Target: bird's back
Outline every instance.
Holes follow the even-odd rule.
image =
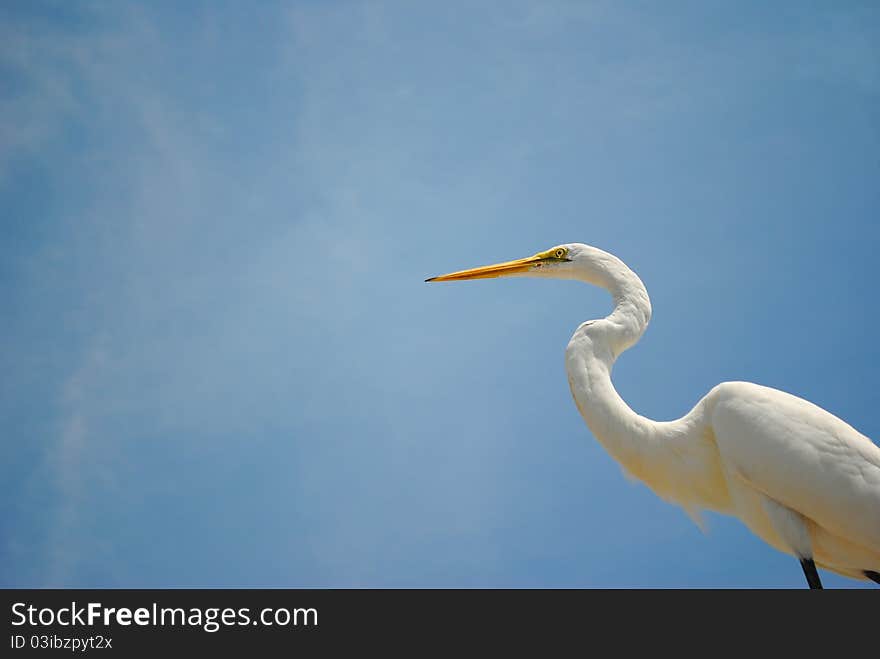
[[[721,459],[730,478],[743,480],[765,496],[799,513],[817,527],[846,545],[865,550],[864,554],[880,561],[880,449],[871,440],[831,413],[803,399],[775,389],[745,382],[730,382],[717,386],[710,394],[710,420]],[[878,570],[880,565],[853,565],[852,568]]]

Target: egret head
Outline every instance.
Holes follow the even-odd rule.
[[[647,326],[651,316],[651,303],[644,285],[636,274],[614,255],[592,246],[580,243],[561,244],[526,258],[459,271],[427,279],[428,282],[465,280],[516,276],[579,280],[605,289],[612,295],[617,309],[623,309],[612,322],[597,321],[582,325],[591,337],[604,340],[613,353],[617,354],[634,343]]]
[[[559,245],[547,250],[525,258],[455,272],[430,278],[426,282],[452,281],[515,276],[561,278],[576,278],[578,266],[582,264],[587,246],[577,243]]]

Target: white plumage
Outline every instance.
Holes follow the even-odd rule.
[[[576,279],[605,288],[612,296],[615,308],[607,318],[584,322],[573,334],[566,350],[566,366],[572,395],[580,412],[595,437],[632,477],[642,481],[663,499],[681,505],[693,517],[703,508],[736,516],[769,545],[800,559],[810,587],[821,587],[815,565],[855,579],[880,578],[880,447],[842,420],[810,402],[778,390],[746,382],[725,382],[713,388],[687,415],[675,421],[657,422],[634,413],[617,393],[610,377],[616,358],[639,339],[651,318],[650,300],[641,279],[617,257],[594,247],[576,243],[559,246],[524,259],[452,273],[427,280],[444,281],[506,276],[522,276]]]

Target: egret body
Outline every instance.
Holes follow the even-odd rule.
[[[665,500],[680,505],[693,516],[705,509],[738,517],[755,534],[775,548],[799,559],[810,588],[822,588],[816,566],[856,579],[880,581],[880,447],[833,414],[805,400],[779,390],[747,382],[726,382],[716,386],[679,420],[658,422],[636,414],[616,392],[610,375],[617,357],[640,339],[652,316],[649,296],[640,278],[616,256],[586,244],[565,244],[527,258],[434,277],[426,281],[448,281],[514,276],[574,279],[602,287],[611,294],[615,308],[605,319],[584,321],[572,335],[565,353],[569,386],[578,409],[593,435],[627,472]]]

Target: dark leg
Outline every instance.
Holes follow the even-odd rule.
[[[801,559],[800,562],[808,583],[810,589],[823,589],[822,585],[816,568],[813,559],[809,558],[810,559]]]
[[[880,584],[880,573],[870,570],[865,570],[864,573],[866,577],[879,584]]]

